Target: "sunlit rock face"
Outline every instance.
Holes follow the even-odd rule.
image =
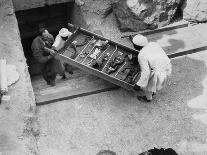
[[[183,17],[185,20],[199,22],[206,22],[207,20],[207,0],[186,0],[184,3],[182,8],[183,12]]]
[[[138,31],[148,29],[154,29],[158,27],[161,27],[170,23],[171,20],[174,16],[178,7],[181,5],[182,0],[120,0],[118,1],[113,3],[113,10],[117,20],[119,27],[121,31]]]

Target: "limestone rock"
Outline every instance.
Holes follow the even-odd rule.
[[[103,18],[109,14],[111,11],[112,13],[112,4],[111,6],[112,1],[110,0],[88,0],[85,2],[84,0],[85,4],[84,7],[81,8],[85,11],[87,11],[86,13],[90,12],[94,13],[99,16]]]
[[[75,3],[79,6],[85,5],[83,4],[85,3],[81,0],[75,0]]]
[[[121,31],[128,31],[128,30],[132,31],[136,31],[148,29],[154,29],[158,27],[164,26],[168,24],[169,24],[181,2],[183,2],[180,0],[119,0],[113,4],[113,10],[117,20],[119,27]]]
[[[207,21],[207,0],[186,0],[184,3],[182,8],[183,12],[183,17],[185,20],[199,22],[203,22]]]

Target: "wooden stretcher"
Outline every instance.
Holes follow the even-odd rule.
[[[100,35],[91,32],[82,28],[77,28],[70,24],[68,28],[74,33],[70,37],[66,42],[64,47],[58,52],[57,56],[60,60],[80,69],[84,71],[99,77],[114,84],[129,90],[133,90],[135,84],[138,80],[140,76],[140,70],[139,65],[137,61],[138,51],[115,42],[111,40],[107,39]],[[194,49],[189,51],[185,51],[177,53],[169,54],[169,58],[173,58],[184,55],[193,53],[202,49]],[[168,31],[169,28],[162,28],[162,29],[149,32],[144,32],[144,35],[162,32],[163,31]],[[76,47],[77,51],[75,52],[73,44],[75,40],[77,45],[81,42],[86,42],[82,46]],[[97,46],[100,42],[105,43],[102,47]],[[180,26],[181,28],[187,26],[186,24]],[[175,29],[180,27],[175,26]]]
[[[138,51],[134,49],[127,47],[108,39],[84,29],[80,28],[75,28],[70,24],[69,30],[73,31],[73,33],[70,37],[66,42],[64,47],[60,50],[56,56],[62,61],[80,69],[84,71],[99,77],[114,84],[129,90],[132,90],[137,80],[138,80],[140,71],[139,66],[137,59]],[[74,50],[74,40],[77,44],[76,51]],[[78,46],[78,44],[82,44],[82,46]]]

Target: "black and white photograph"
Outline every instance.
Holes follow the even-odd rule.
[[[207,0],[0,0],[0,155],[207,155]]]

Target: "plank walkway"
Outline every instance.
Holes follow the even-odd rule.
[[[111,90],[119,88],[115,85],[93,76],[90,76],[85,73],[81,73],[83,72],[79,70],[72,76],[65,81],[57,80],[57,85],[54,87],[47,86],[45,82],[38,78],[32,80],[34,91],[35,92],[37,105],[41,105],[62,100],[74,98],[97,93]],[[184,27],[152,34],[147,36],[150,41],[158,42],[161,45],[168,55],[171,55],[172,57],[176,57],[183,54],[184,55],[196,52],[207,49],[207,24],[201,24],[197,25]]]

